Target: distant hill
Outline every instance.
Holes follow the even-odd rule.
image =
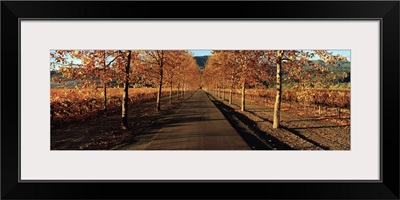
[[[56,71],[52,70],[50,72],[50,77],[52,78],[56,73]]]
[[[326,67],[330,69],[348,69],[346,70],[350,69],[350,67],[351,63],[349,61],[345,62],[341,62],[338,66],[328,65],[325,64],[323,60],[314,60],[313,62],[322,66]]]
[[[204,68],[209,56],[194,56],[195,59],[198,65],[201,69],[205,69]]]
[[[338,65],[337,66],[331,65],[326,65],[323,60],[314,60],[313,62],[316,64],[318,64],[327,68],[335,74],[339,76],[340,76],[344,73],[347,73],[347,77],[342,80],[339,81],[341,82],[346,82],[344,83],[350,82],[351,76],[351,62],[347,61],[348,62],[342,62]]]

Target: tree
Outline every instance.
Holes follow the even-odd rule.
[[[158,76],[158,90],[156,104],[156,110],[160,111],[159,110],[161,109],[160,104],[162,91],[164,72],[164,65],[165,65],[168,52],[169,51],[161,50],[151,50],[153,51],[148,51],[147,53],[149,57],[149,63],[155,66],[157,69],[155,70]]]
[[[117,58],[121,56],[118,51],[110,50],[58,50],[50,53],[53,60],[52,64],[55,68],[55,66],[62,66],[58,69],[61,73],[62,78],[57,80],[57,75],[55,81],[60,81],[66,83],[61,80],[73,80],[80,81],[82,87],[92,87],[97,88],[99,81],[103,86],[103,93],[104,99],[103,110],[106,114],[107,106],[107,84],[112,78],[115,74],[112,73],[110,66]],[[73,63],[73,60],[77,60],[81,63]],[[75,86],[78,87],[78,84]]]
[[[121,56],[117,51],[109,50],[105,50],[103,51],[99,51],[97,54],[100,59],[98,63],[102,63],[98,69],[98,75],[103,86],[104,100],[104,104],[103,108],[105,115],[107,111],[107,83],[111,81],[114,74],[112,72],[110,66],[115,60]]]
[[[277,68],[276,77],[276,99],[274,109],[273,124],[273,128],[277,128],[279,127],[280,119],[280,113],[281,105],[282,99],[281,101],[282,91],[282,72],[281,68],[282,62],[282,58],[283,50],[279,50],[277,51],[276,60],[276,70]]]
[[[165,63],[165,70],[167,77],[167,82],[169,83],[170,89],[170,103],[172,103],[172,92],[174,80],[178,83],[179,72],[182,67],[184,67],[185,64],[184,63],[185,56],[187,56],[187,52],[186,51],[182,51],[174,50],[175,51],[170,51]]]
[[[185,96],[185,92],[188,90],[192,90],[196,88],[199,88],[200,84],[200,71],[199,66],[198,66],[196,61],[193,56],[188,53],[185,58],[184,63],[183,61],[185,67],[182,70],[182,75],[183,73],[182,80],[182,92],[184,98]]]
[[[312,83],[316,81],[320,82],[321,76],[325,75],[328,70],[325,66],[311,61],[309,60],[316,55],[323,60],[325,64],[331,64],[335,66],[340,65],[341,63],[346,61],[346,58],[339,55],[334,55],[325,50],[315,50],[311,53],[307,51],[291,50],[276,50],[274,51],[268,51],[266,55],[271,64],[276,66],[276,96],[274,109],[273,126],[275,129],[280,127],[280,114],[282,99],[282,78],[283,72],[287,75],[285,79],[289,81],[296,81],[302,85],[302,87],[306,87],[306,85],[312,86],[315,83]],[[307,67],[312,67],[308,70]]]
[[[120,53],[122,54],[124,59],[126,58],[125,67],[125,75],[124,88],[123,97],[122,110],[121,129],[127,129],[129,128],[128,124],[128,120],[129,102],[129,78],[131,62],[132,55],[132,51],[130,50]]]
[[[132,56],[132,50],[58,50],[50,53],[53,62],[52,63],[53,66],[60,65],[59,70],[61,73],[61,77],[55,77],[60,82],[64,82],[67,80],[80,80],[81,88],[88,87],[92,87],[96,88],[99,83],[103,84],[104,98],[104,111],[107,111],[107,95],[106,84],[112,79],[123,82],[124,86],[122,101],[121,129],[128,129],[129,94],[130,76],[132,76],[131,71],[131,63],[136,60],[137,52]],[[74,65],[73,60],[78,60],[82,62]],[[78,84],[74,87],[78,88]]]
[[[214,50],[210,56],[205,66],[203,74],[204,84],[207,87],[215,88],[216,92],[216,96],[219,97],[220,89],[225,89],[227,84],[229,87],[229,104],[233,103],[232,102],[232,91],[235,86],[236,82],[236,78],[238,69],[238,65],[235,61],[235,59],[233,51],[218,50]],[[222,98],[225,99],[225,97]]]
[[[263,74],[260,74],[260,68],[263,67],[262,62],[262,58],[264,55],[264,51],[250,50],[240,50],[238,51],[234,51],[234,59],[238,66],[237,72],[238,82],[240,85],[242,90],[241,95],[242,93],[241,104],[241,112],[246,110],[245,104],[246,100],[246,87],[254,86],[260,84],[260,80]]]
[[[232,96],[233,90],[236,80],[238,68],[237,64],[234,57],[233,51],[227,51],[225,54],[226,61],[225,62],[225,66],[227,66],[228,71],[230,78],[229,96],[228,100],[229,104],[232,104]]]
[[[114,79],[118,85],[122,83],[123,85],[122,101],[121,108],[121,121],[120,128],[124,130],[129,129],[129,105],[130,101],[129,96],[129,89],[130,85],[136,83],[136,79],[132,78],[136,75],[133,72],[136,70],[132,70],[132,66],[136,66],[139,62],[138,55],[138,51],[126,50],[117,50],[112,53],[116,56],[111,60],[112,64],[110,63],[113,73],[110,74],[111,70],[107,71],[110,73],[105,77],[112,76],[108,80]]]
[[[219,78],[216,76],[219,76],[221,72],[219,71],[218,66],[217,60],[219,55],[217,51],[213,51],[206,63],[205,66],[203,73],[203,78],[204,86],[207,88],[211,88],[216,96],[218,96],[218,91],[216,91],[218,87],[219,82]]]
[[[178,87],[178,88],[182,88],[182,93],[184,93],[188,79],[187,69],[192,66],[195,61],[192,55],[189,54],[188,51],[178,50],[153,50],[149,51],[145,51],[146,61],[148,65],[147,70],[147,76],[155,80],[158,86],[157,99],[156,106],[156,110],[160,110],[161,97],[163,85],[165,81],[165,74],[167,77],[167,82],[170,86],[170,94],[171,96],[172,87],[174,81]]]

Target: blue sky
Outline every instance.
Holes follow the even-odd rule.
[[[195,56],[199,56],[210,55],[212,50],[190,50],[194,55]]]
[[[351,59],[350,54],[351,56],[351,51],[349,50],[327,50],[334,53],[332,54],[335,55],[339,54],[345,57],[350,61]],[[210,55],[212,50],[191,50],[191,52],[195,55],[193,56],[197,56]],[[314,58],[317,59],[319,58]]]
[[[351,59],[351,50],[328,50],[328,51],[333,53],[333,55],[335,55],[339,54],[347,58],[348,61],[352,60]],[[315,59],[317,59],[320,57],[316,56]]]

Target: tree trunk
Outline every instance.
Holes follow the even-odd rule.
[[[229,104],[232,104],[232,91],[233,93],[232,89],[233,91],[234,79],[234,70],[232,70],[231,79],[230,87],[229,96]],[[233,67],[232,69],[234,69]]]
[[[177,98],[179,101],[180,96],[179,98],[179,88],[180,90],[179,86],[180,86],[178,82],[177,89]]]
[[[222,87],[223,97],[224,102],[225,100],[225,75],[223,75],[223,82]]]
[[[159,85],[157,95],[156,106],[156,110],[159,111],[160,109],[161,94],[162,90],[162,83],[159,83]]]
[[[245,111],[245,83],[246,85],[245,80],[242,85],[242,94],[241,107],[241,111]]]
[[[160,74],[159,85],[157,97],[156,108],[157,112],[158,111],[161,109],[160,106],[161,97],[162,89],[163,73],[163,63],[164,65],[163,61],[161,61],[160,66]]]
[[[185,82],[183,82],[182,91],[182,96],[184,100],[185,97]]]
[[[107,83],[104,83],[103,87],[104,91],[104,106],[103,111],[105,115],[107,111]],[[103,61],[103,65],[104,63],[103,70],[105,71],[103,71],[105,74],[106,66],[106,54],[104,50]]]
[[[229,104],[232,104],[232,87],[229,92]]]
[[[170,100],[171,105],[172,103],[172,80],[170,83],[170,98],[169,96]]]
[[[123,97],[122,110],[122,114],[121,129],[128,129],[128,114],[129,96],[128,92],[129,90],[129,82],[130,64],[131,56],[131,52],[129,49],[128,53],[129,52],[127,59],[127,63],[125,69],[125,75],[124,90]]]
[[[281,72],[282,56],[283,52],[282,50],[278,50],[277,55],[277,61],[276,65],[277,69],[277,73],[276,78],[277,78],[276,87],[277,90],[275,104],[274,108],[273,127],[275,129],[280,127],[280,114],[282,89],[281,86],[282,77],[281,76]]]
[[[105,115],[107,111],[107,95],[106,84],[105,82],[103,86],[104,92],[104,104],[103,111]]]
[[[107,93],[106,89],[107,83],[105,82],[103,86],[104,88],[103,87],[104,91],[104,114],[106,114],[107,110]],[[106,68],[106,54],[104,50],[103,60],[104,64],[103,68],[104,72],[103,70],[104,74],[106,71],[105,72]]]

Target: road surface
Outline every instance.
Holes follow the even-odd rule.
[[[251,149],[239,134],[230,124],[222,114],[211,101],[203,90],[198,90],[193,96],[182,103],[180,108],[175,113],[168,115],[164,126],[156,137],[147,148],[150,150],[251,150]]]

